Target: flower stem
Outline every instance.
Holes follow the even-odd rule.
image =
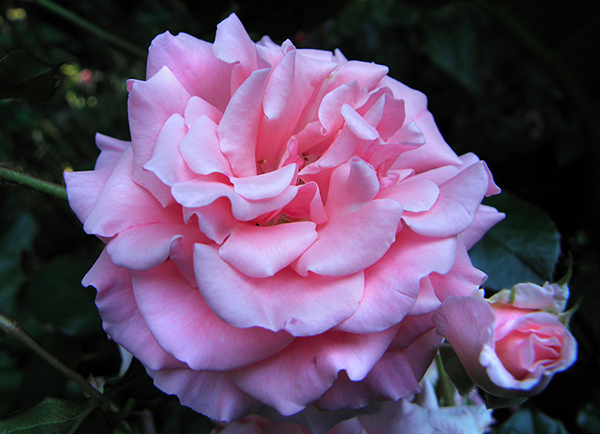
[[[454,406],[454,397],[455,391],[454,387],[445,371],[441,357],[439,353],[436,356],[436,365],[438,369],[438,380],[436,386],[436,392],[440,406],[444,407],[449,406]]]
[[[34,3],[60,16],[87,31],[135,55],[145,58],[147,53],[146,51],[106,31],[86,20],[82,18],[65,8],[49,0],[21,0]]]
[[[6,167],[0,165],[0,179],[1,179],[30,188],[43,193],[48,194],[63,200],[68,200],[66,189],[60,185],[51,182],[45,181],[25,173]]]
[[[108,399],[95,388],[77,372],[67,366],[46,350],[28,334],[16,324],[16,322],[0,314],[0,328],[13,337],[17,339],[28,347],[55,368],[74,381],[96,402],[100,405],[104,404]]]

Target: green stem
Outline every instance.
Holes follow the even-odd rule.
[[[74,381],[96,402],[100,405],[104,404],[108,399],[78,373],[67,366],[46,350],[28,334],[16,324],[16,322],[0,314],[0,328],[13,337],[17,339],[28,347],[55,368]]]
[[[440,406],[444,407],[447,406],[454,406],[454,396],[455,390],[453,385],[450,379],[446,373],[444,369],[442,360],[439,352],[436,356],[436,365],[438,369],[438,380],[436,386],[436,392]]]
[[[135,55],[145,58],[147,54],[146,51],[106,31],[86,20],[80,17],[62,6],[56,4],[50,0],[21,0],[34,3],[58,15],[91,33],[121,48],[126,50]]]
[[[19,171],[5,167],[0,166],[0,178],[7,181],[27,187],[43,193],[48,194],[63,200],[68,200],[67,192],[65,188],[57,184],[43,180]]]

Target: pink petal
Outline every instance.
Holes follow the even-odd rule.
[[[429,278],[430,277],[426,277],[421,280],[419,288],[418,297],[415,304],[412,307],[408,314],[413,316],[418,315],[424,315],[432,312],[438,308],[441,304],[441,303],[436,294]]]
[[[288,217],[292,220],[298,220],[307,219],[317,224],[322,224],[328,222],[328,216],[325,210],[318,184],[314,182],[310,182],[298,186],[298,193],[293,200],[282,209],[282,214]]]
[[[166,261],[169,255],[172,243],[177,239],[182,237],[183,225],[176,226],[157,224],[150,224],[131,228],[121,232],[107,244],[107,252],[115,265],[132,270],[148,270],[157,266]]]
[[[213,55],[212,44],[198,39],[184,33],[173,36],[168,31],[154,38],[149,50],[147,69],[147,80],[157,74],[163,66],[168,67],[187,91],[191,95],[197,96],[219,109],[224,110],[230,97],[230,87],[231,71],[233,66],[218,59]]]
[[[233,231],[227,240],[219,249],[219,256],[240,271],[250,277],[269,277],[280,271],[296,259],[317,239],[316,224],[312,222],[293,222],[271,226],[255,226],[251,224],[238,225]]]
[[[334,88],[346,83],[356,81],[360,86],[365,88],[369,91],[376,87],[376,86],[387,74],[389,70],[386,66],[353,60],[342,64],[334,73],[332,82],[329,84],[330,88]]]
[[[279,195],[271,199],[254,201],[242,197],[234,191],[234,187],[217,180],[209,179],[195,179],[187,182],[176,184],[172,187],[172,194],[176,201],[187,208],[193,208],[202,207],[210,204],[219,198],[223,197],[227,197],[231,203],[231,212],[235,218],[240,221],[248,221],[253,220],[259,216],[281,209],[291,201],[295,196],[297,192],[297,187],[293,186],[289,186]]]
[[[263,68],[267,66],[263,60],[259,66],[259,60],[254,42],[251,40],[238,17],[233,13],[229,17],[222,21],[217,26],[217,30],[213,47],[213,52],[215,57],[229,64],[234,64],[231,79],[231,93],[234,94],[242,84],[250,75],[256,69]]]
[[[232,97],[225,111],[217,130],[220,143],[221,150],[230,163],[234,173],[237,177],[253,176],[257,174],[255,149],[259,123],[262,116],[262,102],[265,85],[270,72],[269,69],[255,70],[250,76],[239,88]]]
[[[293,337],[284,332],[275,333],[259,328],[249,328],[241,329],[230,326],[217,317],[209,308],[199,291],[188,284],[171,261],[149,271],[133,273],[133,283],[135,298],[141,313],[151,332],[161,347],[194,370],[224,371],[239,368],[259,361],[276,353],[293,341]]]
[[[264,160],[264,171],[274,170],[279,162],[279,158],[286,143],[297,128],[297,124],[314,92],[315,88],[337,65],[332,62],[317,62],[300,54],[295,50],[287,53],[273,70],[266,85],[263,104],[264,116],[259,132],[257,143],[256,160]]]
[[[465,169],[445,184],[440,187],[440,193],[437,201],[430,210],[422,213],[403,213],[403,219],[412,230],[422,235],[434,237],[445,237],[455,235],[465,230],[472,224],[476,213],[488,187],[488,175],[482,163],[477,163]]]
[[[206,175],[213,173],[231,174],[231,168],[228,161],[221,151],[217,134],[217,124],[205,116],[200,116],[190,127],[189,131],[185,137],[181,142],[180,149],[182,155],[189,168],[197,174]]]
[[[131,146],[131,142],[119,140],[99,133],[96,133],[95,137],[96,145],[102,151],[96,162],[94,170],[101,170],[105,168],[109,168],[111,169],[116,165],[122,154],[127,147]]]
[[[134,182],[132,178],[132,151],[129,147],[125,152],[106,183],[87,219],[84,226],[86,233],[107,237],[111,237],[124,230],[135,226],[164,221],[166,211],[151,194]]]
[[[176,183],[193,179],[194,175],[187,166],[179,150],[179,145],[186,136],[188,129],[184,122],[184,119],[178,114],[174,114],[165,123],[159,135],[151,159],[143,165],[144,169],[152,172],[165,184],[170,186]]]
[[[261,403],[252,398],[233,383],[226,373],[201,371],[194,371],[188,368],[179,369],[146,370],[152,378],[156,386],[167,393],[177,395],[182,405],[188,406],[194,410],[203,414],[214,420],[232,422],[261,408]]]
[[[63,174],[67,190],[69,205],[81,222],[85,224],[95,205],[111,173],[111,168],[107,168],[101,170],[74,172],[64,172]]]
[[[241,196],[251,200],[260,200],[273,198],[283,193],[284,190],[291,185],[297,171],[297,166],[292,164],[270,172],[260,175],[241,178],[229,177],[234,187],[234,191]]]
[[[184,218],[186,222],[194,215],[197,217],[200,231],[217,244],[222,244],[230,234],[234,227],[240,223],[231,215],[231,205],[227,198],[222,197],[207,205],[197,208],[183,208]]]
[[[309,271],[324,276],[346,276],[360,271],[374,264],[384,255],[395,240],[398,227],[402,213],[402,207],[396,202],[390,199],[374,200],[358,209],[333,215],[327,223],[318,229],[319,237],[315,243],[301,256],[293,267],[302,276],[307,276]]]
[[[184,114],[185,122],[188,127],[192,125],[197,120],[202,116],[206,116],[216,124],[219,123],[223,115],[221,111],[203,99],[196,96],[192,96],[187,105]]]
[[[438,334],[444,337],[452,346],[470,378],[480,387],[491,392],[498,389],[490,380],[485,369],[480,362],[480,355],[485,346],[493,347],[494,315],[488,302],[480,298],[467,296],[462,297],[452,296],[444,300],[443,304],[433,316],[433,320]]]
[[[440,193],[439,187],[432,181],[425,179],[414,179],[410,178],[394,186],[381,191],[377,198],[390,198],[396,200],[402,207],[406,211],[416,213],[430,210],[437,200]]]
[[[82,286],[94,286],[98,292],[96,299],[96,303],[103,321],[103,327],[109,336],[125,348],[150,369],[175,368],[185,366],[162,349],[151,334],[138,308],[134,298],[132,286],[132,278],[130,272],[113,264],[110,259],[105,249],[93,266],[83,279]]]
[[[350,318],[338,326],[338,329],[354,333],[369,333],[381,331],[399,323],[413,306],[417,298],[421,279],[433,272],[446,273],[450,270],[454,261],[456,249],[456,238],[434,239],[423,237],[407,229],[403,229],[398,235],[396,241],[385,255],[371,267],[365,271],[365,292],[358,309]]]
[[[325,208],[329,215],[355,207],[373,200],[379,191],[379,182],[376,171],[369,165],[359,158],[354,158],[349,161],[335,168],[332,173]]]
[[[341,109],[341,113],[344,118],[346,126],[360,139],[371,141],[379,138],[379,132],[371,125],[348,104],[344,104]]]
[[[383,98],[384,102],[382,115],[380,120],[376,127],[382,140],[386,141],[398,131],[401,129],[404,123],[405,113],[405,101],[403,100],[397,99],[387,93]]]
[[[245,392],[275,409],[283,415],[287,416],[303,410],[306,405],[320,397],[334,382],[340,371],[344,370],[352,381],[361,381],[383,355],[395,333],[395,328],[378,333],[365,335],[330,332],[317,336],[306,338],[298,338],[289,346],[276,355],[270,358],[232,373],[232,380]]]
[[[130,129],[132,138],[132,146],[134,153],[134,178],[137,183],[151,192],[164,205],[171,203],[172,199],[169,193],[169,188],[159,181],[154,173],[143,170],[142,166],[150,159],[160,132],[166,121],[174,114],[183,115],[189,99],[190,95],[167,67],[164,67],[147,81],[134,81],[129,94],[128,107]]]
[[[468,296],[481,287],[487,278],[486,274],[472,266],[471,260],[463,243],[459,240],[456,245],[456,258],[451,270],[447,273],[437,272],[431,274],[430,279],[434,287],[437,298],[442,302],[448,297],[453,295]]]
[[[207,303],[215,313],[230,325],[241,328],[257,326],[276,331],[285,330],[295,336],[314,335],[325,331],[336,325],[352,314],[357,307],[362,296],[364,285],[363,274],[359,273],[341,278],[311,275],[307,277],[298,276],[292,269],[286,268],[269,278],[252,278],[241,273],[220,258],[216,247],[197,244],[194,251],[194,262],[198,286]]]
[[[475,216],[473,223],[461,235],[463,240],[468,250],[479,241],[485,234],[490,229],[505,218],[505,214],[497,211],[495,208],[484,205],[480,205]]]

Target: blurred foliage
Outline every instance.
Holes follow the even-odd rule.
[[[235,11],[255,40],[268,33],[277,43],[289,38],[298,46],[328,49],[340,48],[346,57],[389,65],[391,76],[429,95],[429,106],[445,138],[458,153],[473,151],[486,160],[500,186],[513,194],[498,197],[495,204],[510,216],[491,233],[498,240],[516,242],[515,234],[524,236],[498,262],[480,252],[490,251],[489,239],[473,251],[474,261],[490,274],[489,288],[509,286],[530,270],[539,281],[563,276],[567,256],[574,258],[571,299],[583,301],[570,326],[579,343],[579,360],[573,368],[556,376],[546,391],[532,400],[535,406],[495,411],[499,432],[599,432],[600,399],[600,297],[599,202],[600,180],[600,143],[598,59],[600,43],[600,6],[596,0],[553,1],[345,0],[262,0],[240,1],[124,0],[117,2],[56,0],[58,5],[144,51],[154,36],[167,30],[175,34],[183,31],[212,42],[217,23]],[[106,337],[92,303],[94,290],[81,288],[78,282],[102,249],[100,241],[86,235],[66,204],[18,186],[0,185],[0,312],[13,318],[50,351],[99,387],[113,393],[112,404],[102,408],[107,423],[116,433],[209,433],[212,423],[160,392],[148,393],[148,376],[136,365],[119,381],[121,362],[117,346]],[[24,49],[48,65],[59,65],[60,87],[50,100],[14,99],[0,100],[0,161],[49,181],[61,183],[63,169],[90,170],[98,154],[93,137],[96,132],[128,140],[126,79],[144,79],[145,59],[44,8],[34,0],[5,0],[0,6],[0,59],[14,50]],[[48,408],[67,421],[73,405],[85,398],[78,387],[17,341],[0,333],[0,418],[37,403],[25,411],[42,413]],[[524,253],[530,254],[521,272],[510,265]],[[563,255],[558,260],[555,277],[551,275],[558,256],[558,228]],[[145,384],[141,391],[116,381]],[[526,239],[534,228],[543,238]]]

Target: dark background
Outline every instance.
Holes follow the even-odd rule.
[[[596,0],[554,1],[450,1],[420,0],[218,1],[126,0],[107,2],[88,0],[57,0],[59,5],[145,51],[154,36],[167,30],[174,34],[182,31],[212,42],[217,23],[235,11],[254,40],[267,33],[278,44],[289,38],[298,47],[341,49],[347,58],[387,64],[393,77],[425,93],[442,134],[458,154],[473,151],[488,163],[500,187],[546,212],[555,223],[561,237],[562,254],[557,265],[556,280],[566,271],[568,257],[573,258],[572,301],[582,303],[570,326],[579,343],[579,360],[571,370],[557,375],[547,390],[526,405],[563,422],[568,432],[600,433],[600,314],[599,216],[600,194],[600,134],[599,103],[600,6]],[[61,63],[59,91],[49,101],[0,100],[0,160],[45,179],[61,183],[64,169],[91,169],[98,153],[93,138],[95,131],[128,140],[125,79],[144,79],[145,59],[103,39],[33,1],[10,0],[0,4],[0,58],[16,48],[27,49],[51,65]],[[65,202],[3,183],[0,187],[0,311],[17,319],[31,334],[78,371],[101,382],[116,376],[120,364],[116,346],[105,338],[93,302],[93,289],[82,289],[78,283],[101,250],[101,242],[84,234]],[[80,397],[80,390],[18,343],[0,334],[0,417],[30,404],[44,396]],[[208,432],[210,425],[201,417],[179,406],[174,398],[153,395],[125,399],[130,411],[110,421],[122,432],[137,432],[151,419],[159,432]],[[495,412],[499,423],[511,415],[514,408]]]

